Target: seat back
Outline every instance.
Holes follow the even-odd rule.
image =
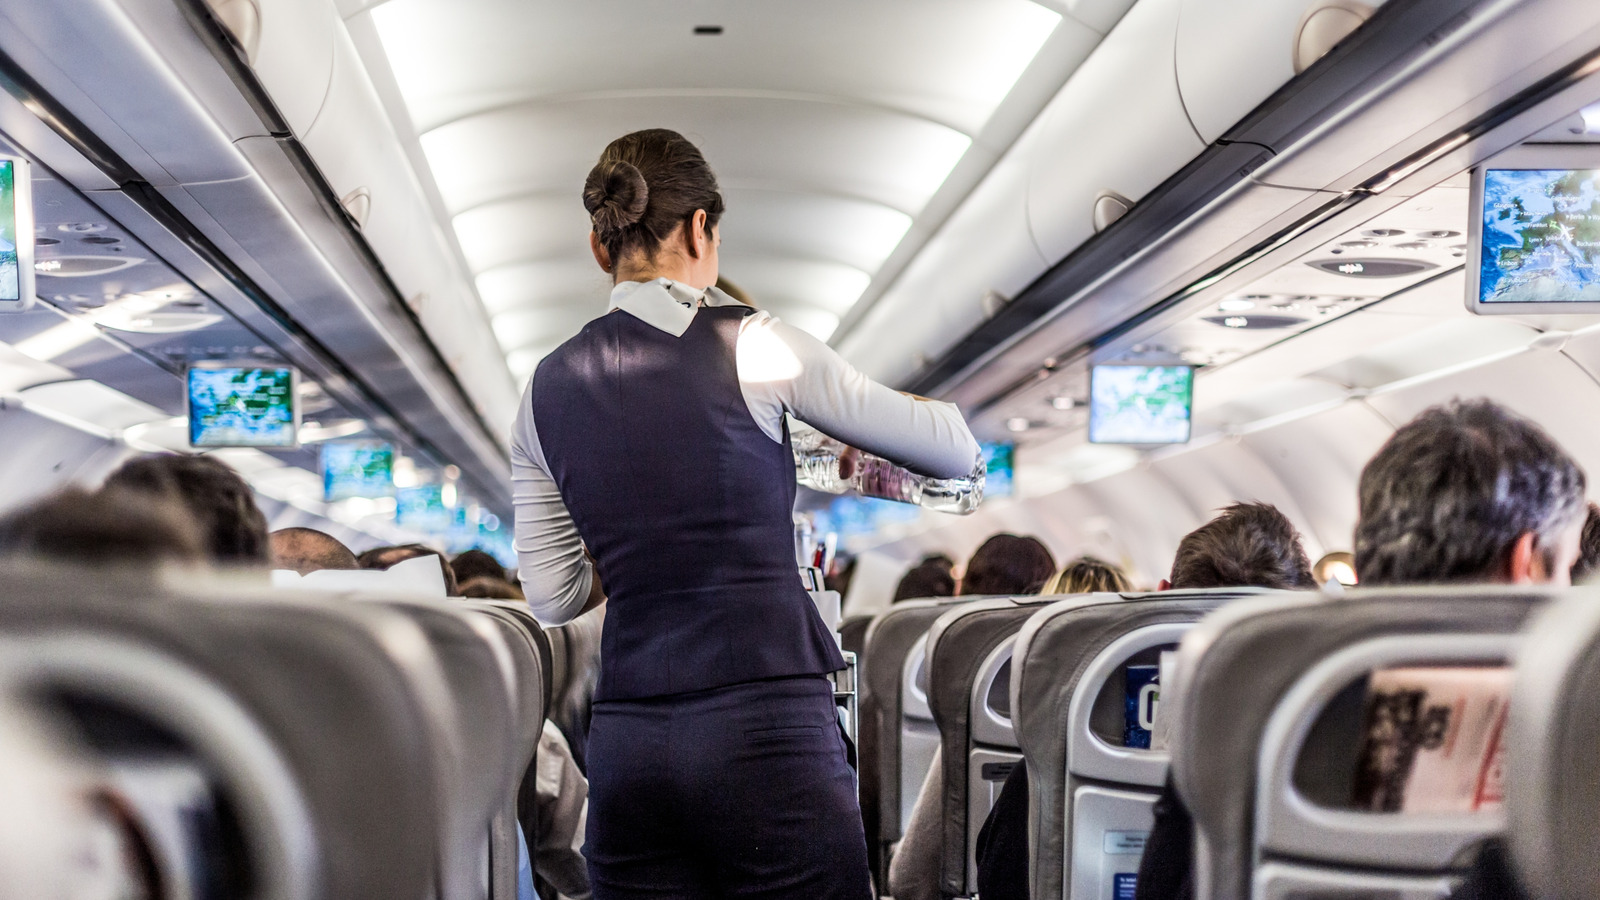
[[[947,896],[967,896],[976,892],[976,837],[1006,778],[1021,756],[1010,718],[1011,653],[1016,634],[1028,618],[1048,603],[1047,597],[978,599],[951,609],[938,618],[927,634],[927,701],[938,731],[942,771],[933,775],[941,781],[940,890]]]
[[[1385,896],[1405,899],[1443,897],[1472,849],[1502,828],[1503,816],[1498,809],[1466,813],[1379,813],[1357,809],[1351,799],[1361,745],[1367,676],[1376,671],[1407,666],[1498,666],[1509,659],[1517,631],[1547,593],[1511,587],[1368,590],[1337,600],[1313,594],[1282,594],[1234,602],[1186,634],[1177,657],[1176,684],[1167,701],[1175,705],[1173,777],[1194,818],[1196,897],[1260,898]]]
[[[930,764],[939,737],[921,689],[904,690],[909,668],[913,677],[922,659],[924,635],[941,613],[964,601],[964,597],[902,601],[874,618],[866,632],[860,666],[860,731],[875,734],[877,761],[876,791],[878,812],[876,833],[868,833],[869,846],[878,860],[877,883],[886,884],[888,847],[901,838],[922,780]],[[912,764],[902,766],[907,757]]]
[[[162,768],[142,783],[134,767],[124,767],[135,795],[148,783],[168,792],[187,774],[183,806],[192,807],[212,783],[233,817],[246,864],[263,897],[335,896],[357,898],[415,896],[438,876],[435,852],[441,841],[436,743],[448,733],[432,716],[448,699],[441,671],[421,632],[407,619],[382,609],[203,583],[182,592],[157,588],[146,581],[84,580],[79,573],[12,567],[0,575],[0,635],[19,650],[36,697],[47,697],[110,762],[149,758],[152,744],[161,751]]]
[[[516,900],[520,839],[517,829],[520,820],[518,805],[520,782],[531,772],[536,772],[536,757],[548,700],[547,677],[548,642],[541,628],[529,617],[525,619],[512,610],[489,602],[467,601],[463,604],[496,624],[510,653],[509,689],[516,704],[512,721],[514,738],[512,763],[517,777],[505,784],[490,829],[490,876],[491,896],[497,900]],[[538,840],[535,833],[528,841]]]
[[[1118,896],[1136,874],[1151,821],[1151,808],[1167,774],[1167,751],[1124,746],[1129,664],[1157,664],[1161,649],[1171,647],[1205,614],[1230,600],[1259,591],[1226,589],[1145,594],[1087,594],[1058,599],[1029,619],[1015,640],[1012,682],[1016,737],[1029,766],[1030,897],[1048,898]]]
[[[407,616],[422,629],[442,667],[453,707],[456,735],[448,765],[454,788],[444,813],[451,838],[439,846],[444,900],[460,897],[482,897],[489,889],[494,821],[503,810],[527,766],[517,764],[522,753],[516,734],[515,663],[500,625],[457,599],[405,598],[393,599],[363,594],[357,599],[378,604]]]
[[[1557,900],[1600,897],[1600,842],[1596,838],[1595,812],[1600,808],[1600,587],[1576,588],[1541,612],[1523,634],[1516,657],[1516,675],[1506,735],[1506,806],[1509,841],[1516,869],[1529,896]]]

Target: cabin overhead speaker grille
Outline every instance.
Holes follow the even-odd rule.
[[[1393,278],[1415,274],[1437,268],[1435,264],[1419,260],[1379,258],[1341,258],[1314,261],[1307,264],[1313,267],[1332,274],[1355,278]]]

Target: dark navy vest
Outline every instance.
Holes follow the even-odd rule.
[[[541,447],[552,475],[598,570],[608,596],[597,700],[631,699],[681,693],[776,677],[824,674],[844,667],[840,651],[797,576],[792,521],[796,487],[791,446],[771,440],[751,417],[737,378],[735,347],[742,319],[752,310],[741,307],[702,307],[682,337],[675,337],[619,310],[593,321],[539,364],[533,383],[532,410]]]

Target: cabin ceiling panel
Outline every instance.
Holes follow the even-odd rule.
[[[725,188],[723,192],[728,208],[723,221],[721,254],[727,258],[788,255],[806,259],[835,261],[870,273],[878,269],[911,227],[913,217],[891,207],[854,198],[754,188]]]
[[[644,85],[673,90],[740,88],[753,92],[796,93],[852,98],[863,103],[900,109],[975,134],[1061,19],[1058,13],[1027,0],[828,0],[802,4],[769,0],[702,0],[693,4],[638,0],[590,0],[584,3],[514,0],[391,0],[373,13],[420,131],[487,109],[542,97],[634,90]],[[722,26],[723,34],[696,36],[695,26]]]
[[[919,211],[972,142],[966,134],[934,121],[887,108],[867,106],[825,98],[748,96],[736,91],[690,94],[648,90],[632,95],[529,103],[490,111],[448,124],[422,135],[421,142],[447,206],[454,213],[498,198],[544,191],[578,192],[603,147],[618,136],[641,128],[666,127],[681,132],[700,146],[724,186],[776,188],[857,197],[912,213]]]

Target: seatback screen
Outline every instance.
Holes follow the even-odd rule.
[[[288,448],[297,446],[299,421],[295,390],[297,377],[295,368],[280,366],[195,366],[188,369],[187,384],[190,442],[194,447],[233,447]]]
[[[1188,442],[1191,431],[1193,367],[1181,365],[1148,365],[1112,364],[1093,366],[1091,373],[1089,440],[1093,443],[1122,444],[1173,444]]]

